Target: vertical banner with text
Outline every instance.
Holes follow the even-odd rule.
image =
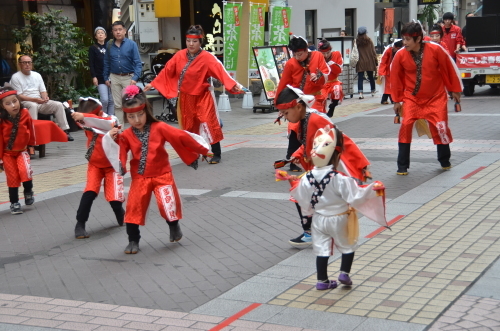
[[[290,23],[291,7],[270,6],[269,10],[270,16],[269,23],[270,21],[269,34],[269,45],[288,45],[289,41]]]
[[[224,27],[223,31],[224,41],[224,66],[231,76],[235,79],[237,67],[240,33],[240,19],[242,3],[228,3],[224,1],[223,4],[223,13]]]
[[[258,78],[260,77],[258,69],[253,52],[252,47],[260,46],[264,46],[264,39],[265,17],[266,4],[249,2],[250,9],[249,44],[249,78]]]

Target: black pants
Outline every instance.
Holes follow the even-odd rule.
[[[322,256],[317,256],[316,262],[317,272],[317,279],[320,281],[328,280],[328,275],[327,270],[329,257],[327,255],[326,257]],[[340,271],[347,273],[350,273],[354,258],[354,252],[347,254],[342,254]]]
[[[87,191],[83,193],[78,210],[77,209],[77,214],[76,218],[78,222],[82,222],[84,223],[88,221],[89,216],[90,212],[93,202],[98,195],[95,191]],[[114,212],[117,217],[123,217],[122,202],[118,201],[110,201],[110,204]]]
[[[213,156],[216,156],[220,157],[221,155],[221,147],[220,142],[218,142],[216,143],[211,145],[211,149],[213,154],[215,155]]]
[[[334,113],[334,111],[339,102],[339,100],[331,100],[331,104],[330,102],[328,113],[327,112],[328,117],[332,117]]]
[[[364,72],[358,72],[358,92],[363,92],[363,86],[364,76]],[[373,74],[373,71],[366,71],[370,83],[371,91],[374,92],[375,90],[375,82]]]
[[[9,198],[11,203],[18,203],[19,201],[18,187],[10,187],[8,188],[9,192]],[[24,190],[24,194],[32,192],[33,187],[33,183],[32,180],[28,180],[30,181],[22,182],[22,183]]]
[[[388,100],[389,98],[392,104],[393,102],[392,98],[390,94],[383,94],[382,96],[381,103],[387,102]]]
[[[305,231],[308,231],[308,233],[311,229],[312,220],[312,216],[304,216],[301,211],[301,208],[298,203],[295,203],[297,209],[301,222],[302,227],[305,233]]]
[[[301,147],[302,143],[298,140],[297,134],[295,131],[291,131],[288,138],[289,141],[287,150],[286,159],[289,160],[294,152]]]
[[[129,242],[134,241],[138,243],[141,237],[140,234],[139,225],[130,223],[126,223],[126,229],[128,237]],[[178,220],[174,221],[166,221],[170,229],[177,227],[178,221]]]

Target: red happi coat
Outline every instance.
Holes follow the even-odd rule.
[[[292,154],[292,157],[301,159],[301,164],[305,170],[311,170],[314,166],[311,160],[310,153],[313,148],[314,137],[318,129],[323,128],[327,126],[331,127],[335,126],[330,120],[319,114],[313,112],[310,113],[307,125],[307,132],[303,133],[301,128],[301,124],[299,121],[298,126],[297,136],[301,142],[302,135],[306,134],[306,146],[302,145],[299,149]],[[365,170],[370,164],[368,160],[356,144],[344,133],[344,150],[341,155],[341,161],[343,164],[346,174],[361,181],[366,181]]]
[[[214,144],[222,140],[223,136],[216,107],[215,101],[209,89],[210,85],[208,78],[213,77],[219,80],[229,92],[238,84],[229,74],[225,69],[222,63],[212,54],[204,50],[193,60],[185,72],[184,76],[179,89],[178,85],[181,73],[188,61],[188,50],[184,49],[176,53],[171,60],[168,61],[166,66],[154,80],[151,84],[166,98],[173,98],[178,97],[178,118],[180,127],[185,130],[198,134],[204,137],[210,144]]]
[[[423,60],[421,69],[422,75],[419,92],[413,95],[417,79],[417,66],[409,51],[403,48],[396,53],[391,68],[391,83],[392,91],[391,96],[394,102],[403,102],[403,119],[399,134],[399,143],[410,143],[413,124],[417,119],[424,119],[428,121],[430,130],[435,144],[448,144],[453,141],[448,124],[447,102],[448,98],[447,92],[462,92],[462,85],[458,70],[454,62],[442,47],[432,42],[424,42]]]
[[[145,171],[142,175],[138,173],[138,169],[141,156],[142,144],[133,131],[131,126],[119,135],[118,141],[120,146],[120,160],[123,167],[126,166],[127,156],[128,150],[133,154],[130,163],[131,178],[152,177],[159,176],[172,171],[169,161],[168,154],[164,146],[167,141],[175,150],[184,163],[190,164],[197,160],[200,154],[205,155],[209,152],[208,148],[202,144],[187,132],[171,126],[163,122],[151,122]]]
[[[445,43],[447,45],[448,51],[451,57],[454,59],[456,58],[456,54],[455,51],[457,47],[457,45],[465,45],[465,42],[463,38],[461,28],[457,26],[452,24],[449,33],[447,33],[445,28],[443,26],[443,30],[444,34],[441,40],[441,43]]]
[[[326,108],[326,101],[329,96],[333,100],[338,100],[342,101],[344,95],[342,89],[342,82],[338,81],[338,76],[342,73],[343,69],[343,61],[341,53],[338,51],[332,51],[330,60],[327,63],[330,69],[330,73],[327,81],[323,88],[322,87],[321,94],[315,99],[320,102],[321,102],[324,108]]]
[[[295,58],[291,58],[286,64],[276,92],[276,101],[281,91],[288,85],[290,85],[296,88],[300,88],[304,72],[307,73],[306,81],[303,90],[304,94],[315,95],[313,96],[319,95],[326,82],[326,78],[330,73],[330,68],[327,64],[322,54],[318,51],[310,51],[310,60],[308,66],[304,68],[300,64]],[[320,111],[325,112],[325,109],[321,102],[316,101],[312,107]],[[315,82],[311,81],[310,76],[311,73],[314,73],[319,77]]]
[[[378,71],[378,75],[384,77],[384,89],[383,94],[391,94],[390,73],[391,68],[391,64],[393,57],[393,47],[389,45],[384,51],[381,58]]]
[[[35,133],[34,128],[33,121],[27,109],[23,108],[19,110],[20,118],[16,137],[10,151],[22,151],[26,150],[28,145],[35,146]],[[13,127],[13,123],[8,120],[0,120],[0,129],[1,133],[0,146],[0,161],[3,157],[4,151],[8,151],[6,149],[8,144]]]

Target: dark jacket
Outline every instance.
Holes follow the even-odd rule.
[[[359,58],[358,62],[356,66],[356,72],[372,71],[376,71],[377,63],[377,57],[373,43],[370,38],[369,40],[370,41],[363,46],[360,46],[357,38],[356,41],[359,54]]]
[[[103,73],[104,67],[104,58],[106,51],[106,42],[103,46],[97,43],[89,47],[89,64],[91,76],[92,78],[96,77],[98,80],[98,84],[105,84]]]

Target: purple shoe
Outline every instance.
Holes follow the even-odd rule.
[[[329,281],[328,283],[318,282],[316,285],[317,290],[321,290],[334,289],[337,287],[337,282],[335,281]]]
[[[338,280],[341,284],[349,286],[352,285],[352,282],[348,274],[344,273],[341,273],[339,276]]]

